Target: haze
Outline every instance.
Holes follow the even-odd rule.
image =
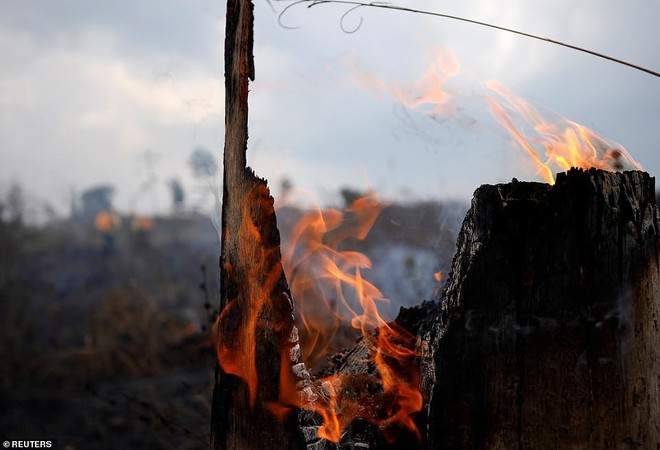
[[[546,43],[457,22],[400,12],[364,9],[349,14],[342,25],[352,29],[362,17],[362,25],[354,34],[342,31],[341,18],[346,6],[294,7],[281,17],[282,27],[277,17],[288,2],[256,3],[255,47],[256,77],[251,93],[249,162],[258,174],[269,179],[277,199],[280,184],[286,179],[320,203],[335,201],[339,187],[370,188],[390,199],[449,198],[467,200],[478,185],[518,179],[540,179],[505,132],[486,112],[481,82],[495,78],[519,94],[624,145],[648,172],[658,173],[660,162],[655,136],[660,122],[660,79],[617,64]],[[66,215],[72,199],[87,188],[103,183],[116,186],[115,208],[147,215],[169,211],[168,180],[178,178],[186,190],[189,206],[209,211],[214,207],[207,185],[222,181],[195,179],[186,163],[195,147],[207,148],[220,160],[223,143],[223,74],[224,2],[204,0],[116,1],[112,2],[8,0],[0,3],[0,107],[0,192],[6,192],[12,183],[20,183],[35,204],[49,203],[59,214]],[[407,2],[405,6],[459,15],[537,34],[592,49],[659,71],[660,2],[648,0],[629,3],[606,0],[596,2],[508,0],[496,3],[474,0],[459,2]],[[449,116],[435,119],[405,108],[392,96],[374,94],[355,81],[356,65],[383,80],[412,83],[422,75],[439,46],[453,51],[461,62],[461,73],[452,86],[462,96]]]

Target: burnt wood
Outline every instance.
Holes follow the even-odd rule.
[[[641,171],[619,173],[574,170],[558,175],[556,185],[516,182],[478,188],[459,236],[457,252],[439,313],[431,325],[422,329],[421,336],[429,342],[422,368],[422,386],[428,400],[428,447],[434,449],[538,449],[561,448],[598,449],[660,449],[660,269],[658,249],[658,215],[655,203],[654,179]]]
[[[217,346],[242,356],[242,366],[250,366],[253,358],[255,366],[252,371],[257,376],[256,393],[251,394],[243,378],[224,372],[221,367],[217,368],[212,408],[211,445],[212,449],[293,449],[305,447],[295,413],[282,423],[268,410],[268,404],[278,400],[280,370],[290,370],[291,366],[299,362],[296,353],[289,351],[297,345],[297,336],[293,322],[293,306],[290,293],[282,269],[279,245],[280,241],[272,199],[265,180],[259,178],[245,165],[248,136],[248,82],[254,79],[253,47],[253,4],[248,0],[227,0],[225,55],[225,133],[222,223],[220,268],[221,274],[221,314],[216,327]],[[247,330],[253,327],[248,318],[257,311],[253,334]],[[291,359],[282,363],[282,356]],[[255,358],[245,357],[253,353]]]
[[[658,243],[658,214],[655,202],[654,179],[641,172],[617,173],[573,170],[559,175],[555,186],[519,182],[478,188],[459,237],[457,252],[438,313],[434,305],[418,318],[412,311],[400,319],[417,330],[423,352],[421,386],[426,402],[424,443],[403,435],[399,442],[385,442],[379,430],[361,421],[350,426],[338,445],[317,438],[318,417],[308,411],[292,413],[279,421],[270,408],[280,400],[280,371],[310,398],[322,394],[301,362],[293,316],[293,301],[281,266],[280,239],[272,199],[265,180],[259,178],[247,166],[248,83],[254,78],[253,45],[253,4],[248,0],[228,0],[225,51],[225,134],[221,255],[221,314],[216,326],[217,350],[239,355],[233,370],[253,373],[256,379],[247,384],[245,378],[217,369],[212,408],[211,443],[212,449],[285,449],[416,448],[424,444],[430,449],[660,448],[660,259]],[[363,365],[366,340],[339,359],[338,372],[361,374],[364,387],[376,383],[373,368]]]

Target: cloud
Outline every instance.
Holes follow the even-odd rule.
[[[27,30],[41,47],[64,47],[75,49],[80,45],[81,37],[87,28],[106,29],[116,35],[119,53],[125,58],[137,58],[155,53],[166,53],[177,58],[183,57],[209,63],[207,56],[215,51],[222,40],[224,26],[223,7],[213,0],[142,0],[138,2],[127,0],[117,0],[110,2],[88,2],[80,0],[64,0],[56,2],[45,2],[37,0],[3,1],[0,10],[0,23],[21,30]]]
[[[161,166],[177,172],[187,172],[185,161],[196,142],[220,150],[224,93],[222,76],[205,65],[198,65],[195,60],[164,53],[162,49],[141,50],[142,58],[131,58],[122,53],[122,37],[115,29],[106,26],[83,24],[68,34],[61,30],[66,39],[47,42],[39,30],[19,29],[14,22],[12,27],[0,26],[0,53],[5,56],[5,69],[0,74],[0,104],[4,112],[0,116],[0,149],[7,164],[0,171],[2,178],[16,176],[39,195],[56,202],[60,209],[68,205],[68,194],[72,184],[83,188],[102,181],[120,185],[118,203],[125,208],[132,193],[142,184],[139,157],[148,147],[162,156]],[[76,45],[68,46],[72,34],[78,38]],[[52,199],[54,192],[59,192],[57,200]]]
[[[367,184],[360,179],[365,171],[371,184],[396,193],[403,188],[441,196],[448,192],[467,197],[480,182],[504,181],[520,174],[515,151],[505,136],[491,133],[479,114],[470,121],[461,109],[451,117],[465,119],[458,126],[442,120],[421,122],[404,114],[394,100],[374,98],[354,85],[345,62],[348,54],[357,54],[364,68],[382,79],[413,83],[426,69],[428,49],[444,44],[459,56],[463,76],[477,80],[499,79],[522,95],[623,144],[652,173],[660,172],[660,159],[652,147],[660,117],[658,80],[605,61],[545,43],[451,21],[403,13],[365,9],[349,14],[349,23],[363,18],[362,28],[352,35],[342,32],[339,21],[346,8],[338,5],[293,8],[283,19],[297,30],[284,30],[266,2],[256,2],[255,52],[257,81],[250,86],[250,157],[263,175],[289,175],[298,183],[329,190],[345,184]],[[139,157],[148,147],[160,156],[157,169],[161,179],[177,173],[188,186],[194,185],[184,162],[197,144],[220,154],[223,137],[223,5],[213,0],[119,0],[111,2],[21,0],[0,2],[0,53],[4,67],[0,74],[0,177],[28,179],[39,195],[67,197],[71,183],[83,188],[100,180],[117,184],[119,205],[124,207],[145,176]],[[471,0],[437,5],[437,10],[524,30],[582,45],[660,69],[660,54],[653,47],[659,36],[653,19],[660,14],[660,4],[646,1],[640,10],[613,0],[559,1],[511,0],[496,4],[486,0]],[[405,6],[427,8],[428,2],[413,0]],[[481,92],[474,90],[469,101],[476,103]],[[416,137],[417,130],[431,139]]]

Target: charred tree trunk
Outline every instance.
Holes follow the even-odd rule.
[[[216,326],[219,363],[213,397],[211,433],[211,448],[216,449],[294,449],[303,446],[295,414],[290,414],[288,422],[279,422],[268,408],[269,402],[277,402],[280,370],[289,370],[298,357],[291,350],[297,345],[297,336],[293,322],[293,305],[282,269],[277,226],[272,200],[265,180],[259,178],[245,165],[248,134],[248,79],[255,79],[252,51],[253,37],[253,5],[250,0],[227,0],[225,63],[225,137],[221,250],[221,313]]]
[[[658,223],[653,179],[641,172],[616,173],[574,170],[558,176],[556,186],[519,182],[478,188],[459,237],[458,248],[437,322],[422,333],[430,342],[422,373],[422,384],[430,398],[428,431],[429,449],[547,449],[554,448],[603,449],[611,448],[650,449],[660,448],[660,274],[658,239]]]

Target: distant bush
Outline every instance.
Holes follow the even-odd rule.
[[[159,310],[155,299],[136,287],[117,287],[108,290],[99,307],[93,316],[91,329],[92,347],[102,350],[113,350],[123,352],[127,363],[134,366],[135,371],[144,371],[159,365],[162,357],[161,353],[166,340],[167,316]]]

